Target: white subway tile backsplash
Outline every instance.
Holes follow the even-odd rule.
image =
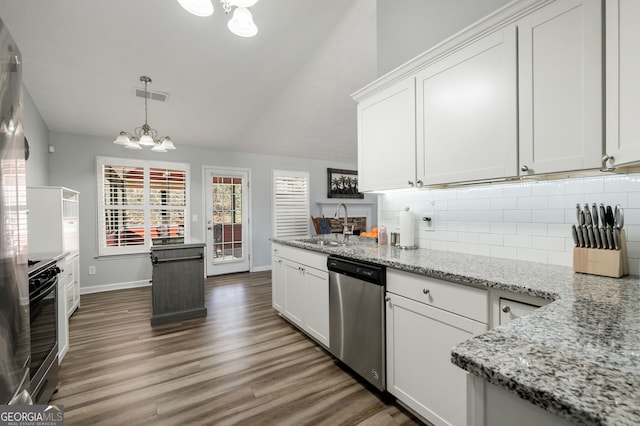
[[[531,235],[504,235],[504,245],[507,246],[521,248],[531,248]]]
[[[514,197],[510,198],[499,198],[491,199],[491,204],[490,208],[496,210],[494,209],[508,210],[517,209],[517,198]]]
[[[491,222],[491,232],[499,234],[517,234],[517,223],[513,222]]]
[[[540,236],[547,235],[547,224],[543,223],[517,223],[517,233],[520,235],[535,235]]]
[[[555,224],[564,223],[565,215],[564,210],[560,209],[548,209],[544,210],[532,210],[532,222],[536,222],[555,223]]]
[[[521,210],[528,209],[548,209],[548,197],[538,196],[530,196],[528,197],[519,197],[518,199],[517,208]]]
[[[416,213],[416,242],[420,247],[454,252],[480,254],[500,258],[517,259],[568,266],[572,265],[573,243],[570,231],[572,224],[577,223],[575,206],[594,203],[614,206],[620,203],[625,210],[625,230],[628,242],[630,271],[638,275],[640,267],[640,173],[628,175],[612,175],[588,178],[576,178],[553,181],[533,181],[441,189],[426,189],[379,195],[378,218],[390,229],[397,229],[399,212],[407,205]],[[427,215],[433,217],[432,225],[428,228],[419,218]]]
[[[564,187],[561,183],[554,181],[547,182],[537,182],[532,185],[531,192],[531,196],[547,196],[564,194]]]
[[[510,259],[517,260],[517,249],[513,247],[501,246],[491,246],[491,257]]]
[[[504,210],[503,213],[503,220],[506,222],[531,222],[531,210]]]
[[[565,239],[557,237],[535,236],[531,236],[531,247],[535,249],[540,249],[552,251],[565,251]]]

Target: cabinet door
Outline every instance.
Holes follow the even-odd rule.
[[[516,319],[524,316],[532,312],[540,307],[504,298],[500,298],[500,317],[499,324],[501,325],[506,324]]]
[[[448,312],[419,303],[391,293],[387,293],[388,301],[386,305],[387,330],[387,390],[434,425],[467,425],[467,403],[474,393],[467,392],[467,373],[451,363],[451,348],[460,342],[486,331],[486,325]]]
[[[594,168],[600,167],[603,147],[602,72],[602,0],[558,0],[532,13],[518,22],[519,84],[519,105],[520,169],[522,175],[547,173]]]
[[[303,269],[299,264],[283,259],[283,264],[284,272],[283,272],[285,287],[285,306],[284,314],[294,323],[303,329],[305,317],[305,296],[306,290],[305,279]]]
[[[640,80],[638,76],[640,72],[640,30],[640,2],[636,0],[606,0],[606,7],[606,97],[606,154],[614,159],[606,163],[610,166],[621,165],[640,161],[640,101]]]
[[[274,257],[272,263],[272,304],[273,308],[282,313],[284,312],[285,300],[285,288],[284,269],[283,260],[280,258]]]
[[[484,37],[437,61],[418,74],[416,78],[417,113],[417,177],[426,184],[434,184],[517,176],[517,64],[515,27],[511,26]]]
[[[310,268],[305,268],[304,272],[306,289],[306,295],[305,324],[304,329],[312,336],[325,346],[329,348],[329,296],[328,273]]]
[[[413,78],[408,78],[359,103],[357,108],[358,132],[358,171],[359,189],[363,191],[405,188],[409,186],[409,182],[415,182],[415,87]]]
[[[61,363],[69,348],[69,325],[67,313],[67,282],[58,280],[57,293],[57,324],[58,332],[57,336],[58,346],[58,362]]]

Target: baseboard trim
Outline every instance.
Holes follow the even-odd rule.
[[[260,272],[273,270],[271,265],[267,265],[265,266],[254,266],[251,271],[252,272]]]
[[[143,287],[151,286],[150,280],[141,280],[139,281],[126,282],[109,284],[94,286],[80,287],[80,295],[87,294],[96,293],[110,291]]]

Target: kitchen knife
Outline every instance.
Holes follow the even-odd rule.
[[[622,207],[619,204],[615,206],[614,215],[614,224],[615,228],[620,229],[622,229],[624,224],[624,215]]]
[[[596,244],[595,237],[592,224],[589,224],[585,226],[587,226],[587,230],[589,243],[589,247],[591,248],[595,248],[597,247]]]
[[[607,243],[609,249],[614,249],[615,247],[613,237],[613,232],[611,226],[607,225],[605,231],[606,231]]]
[[[615,221],[613,211],[611,207],[612,206],[606,206],[606,225],[610,226],[612,229],[615,225]]]
[[[578,237],[578,233],[576,227],[576,225],[572,225],[571,230],[572,228],[572,236],[574,243],[575,247],[580,247],[580,245]]]
[[[578,226],[576,229],[576,234],[578,239],[578,243],[580,247],[585,247],[585,241],[582,233],[581,226]]]
[[[600,222],[601,226],[605,227],[606,225],[606,211],[604,206],[605,205],[601,203],[599,206],[600,217]]]
[[[601,249],[602,247],[602,239],[601,241],[599,229],[597,226],[598,225],[594,225],[592,230],[594,235],[595,244],[595,248]]]
[[[592,217],[594,228],[595,229],[597,229],[599,224],[598,215],[598,209],[596,203],[593,203],[592,208]]]
[[[620,229],[616,227],[617,228],[613,228],[613,237],[615,250],[620,250]]]
[[[585,218],[585,223],[587,226],[592,224],[593,223],[592,219],[591,212],[587,204],[585,204],[584,212]]]
[[[602,245],[603,250],[604,249],[608,249],[609,248],[607,239],[606,235],[606,231],[603,225],[602,224],[599,228],[599,232]]]
[[[582,211],[579,203],[577,203],[576,206],[576,216],[577,222],[579,225],[583,225],[580,222],[580,215],[581,211]]]
[[[590,248],[589,242],[588,231],[586,225],[585,213],[581,210],[579,214],[580,222],[580,229],[583,237],[584,247]]]

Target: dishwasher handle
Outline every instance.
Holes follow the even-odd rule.
[[[154,266],[160,264],[158,263],[175,262],[179,261],[196,260],[201,260],[201,262],[204,258],[203,253],[198,254],[200,255],[182,257],[178,258],[172,258],[160,259],[156,256],[152,256],[152,263]]]

